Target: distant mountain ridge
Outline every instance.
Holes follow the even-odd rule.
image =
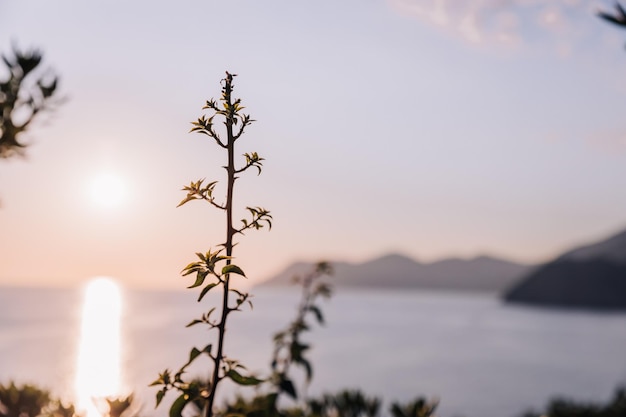
[[[626,264],[626,230],[625,230],[604,240],[576,248],[565,253],[558,257],[557,260],[561,260],[582,261],[594,259],[601,259],[622,264]]]
[[[597,309],[626,310],[626,229],[604,240],[575,248],[566,252],[550,262],[536,269],[506,292],[504,296],[505,301],[540,306],[582,308]]]
[[[339,288],[418,289],[501,292],[523,277],[532,267],[492,257],[482,256],[471,259],[450,258],[430,263],[420,263],[406,256],[398,254],[391,254],[356,264],[344,262],[331,262],[335,271],[332,281],[333,285]],[[311,269],[312,263],[297,262],[289,266],[279,274],[259,284],[259,286],[281,286],[290,284],[293,276],[303,274]]]

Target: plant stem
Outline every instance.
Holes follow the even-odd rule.
[[[226,210],[227,223],[226,232],[227,238],[225,243],[226,255],[231,258],[233,250],[233,238],[235,231],[232,224],[233,212],[233,192],[235,180],[234,149],[234,145],[235,139],[233,133],[233,110],[231,97],[232,87],[232,77],[228,72],[225,80],[224,93],[229,115],[226,117],[227,143],[228,160],[227,171],[228,180],[227,187]],[[223,359],[223,350],[227,316],[231,310],[229,307],[229,284],[230,274],[226,274],[223,278],[223,294],[221,318],[218,327],[219,334],[217,352],[214,359],[214,367],[211,380],[210,392],[207,405],[204,411],[205,417],[212,417],[216,390],[220,377],[219,373]],[[231,264],[231,260],[229,257],[226,261],[227,266]]]

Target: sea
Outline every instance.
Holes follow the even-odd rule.
[[[357,389],[383,400],[383,412],[393,400],[405,402],[421,396],[439,402],[437,415],[441,417],[517,417],[529,410],[543,410],[550,399],[558,396],[586,402],[607,402],[619,386],[626,385],[626,313],[536,308],[503,303],[495,294],[421,291],[340,290],[329,299],[318,302],[326,320],[323,326],[310,319],[310,328],[301,338],[312,346],[307,353],[313,368],[313,381],[306,387],[303,374],[298,368],[292,371],[300,391],[310,397],[345,389]],[[38,384],[66,401],[72,401],[75,390],[83,294],[81,289],[0,288],[0,384],[9,382]],[[211,308],[218,300],[208,297],[199,304],[193,291],[153,291],[123,290],[121,329],[121,386],[125,393],[134,392],[143,416],[166,416],[170,395],[158,409],[153,408],[156,389],[147,386],[165,369],[176,369],[185,363],[192,347],[202,348],[213,341],[213,333],[199,325],[186,329],[186,324]],[[294,317],[299,300],[297,288],[251,288],[253,307],[229,315],[225,351],[230,358],[239,360],[249,371],[261,377],[269,373],[273,334],[286,327]],[[220,388],[218,403],[238,394],[252,395],[254,390],[226,384]],[[209,363],[198,362],[189,372],[190,376],[204,376]]]

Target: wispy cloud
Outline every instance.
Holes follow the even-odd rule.
[[[552,39],[559,50],[566,54],[568,49],[565,41],[568,37],[579,36],[584,30],[581,25],[582,18],[590,16],[601,7],[613,7],[609,2],[598,0],[388,0],[393,7],[400,12],[414,17],[473,44],[501,44],[509,46],[516,46],[537,40],[544,42],[546,37]]]

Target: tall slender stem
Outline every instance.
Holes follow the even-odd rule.
[[[232,87],[232,76],[228,73],[225,79],[224,94],[225,102],[228,113],[226,120],[228,163],[226,168],[228,179],[227,184],[226,215],[227,219],[226,232],[227,238],[225,243],[226,255],[231,257],[233,250],[233,238],[235,231],[233,227],[233,192],[235,180],[234,147],[235,139],[233,133],[233,110],[231,97]],[[213,413],[213,406],[218,382],[220,378],[219,372],[223,361],[223,348],[227,317],[230,311],[229,304],[229,284],[230,274],[225,274],[223,285],[223,294],[221,318],[218,327],[219,334],[217,352],[214,358],[214,368],[212,374],[210,392],[207,405],[204,411],[205,417],[212,417]],[[226,261],[227,266],[232,263],[229,257]]]
[[[235,143],[243,132],[244,128],[254,121],[248,115],[239,112],[243,109],[240,99],[233,100],[231,96],[233,89],[233,74],[226,72],[226,78],[222,79],[222,96],[218,102],[214,100],[207,101],[203,109],[210,109],[214,114],[208,119],[203,115],[194,122],[191,131],[203,133],[214,139],[220,147],[227,150],[227,190],[225,204],[219,204],[214,201],[213,191],[217,180],[204,185],[203,180],[193,181],[182,189],[188,193],[178,206],[183,205],[193,200],[202,200],[226,212],[226,239],[221,245],[221,249],[204,253],[196,252],[199,261],[188,264],[182,271],[183,276],[195,274],[195,282],[187,288],[203,287],[198,298],[198,303],[213,288],[222,289],[222,304],[213,308],[199,319],[193,320],[187,327],[202,323],[208,325],[211,330],[217,330],[217,341],[208,345],[202,349],[192,348],[188,360],[179,371],[173,374],[167,369],[150,385],[163,387],[156,395],[157,407],[169,389],[175,389],[182,392],[170,408],[170,417],[182,417],[182,411],[190,403],[203,404],[201,415],[205,417],[213,417],[217,388],[223,379],[228,378],[240,385],[257,385],[263,381],[251,375],[242,375],[235,369],[243,367],[237,361],[226,357],[224,350],[226,327],[229,314],[234,311],[239,311],[242,304],[247,301],[251,306],[248,293],[243,293],[231,287],[230,279],[232,274],[246,276],[242,269],[232,262],[235,235],[250,228],[259,229],[266,225],[271,228],[272,215],[262,207],[247,207],[251,218],[241,220],[244,225],[240,230],[233,227],[234,199],[234,187],[238,174],[252,167],[260,171],[263,159],[255,152],[244,154],[247,163],[238,171],[235,166]],[[199,381],[185,382],[182,376],[195,359],[202,355],[206,355],[212,360],[213,366],[207,373],[208,381]],[[213,128],[213,119],[216,114],[223,118],[227,137],[221,138]],[[210,317],[215,310],[221,316],[216,321]],[[216,266],[225,261],[226,265],[220,269]],[[209,276],[212,282],[204,283]]]

